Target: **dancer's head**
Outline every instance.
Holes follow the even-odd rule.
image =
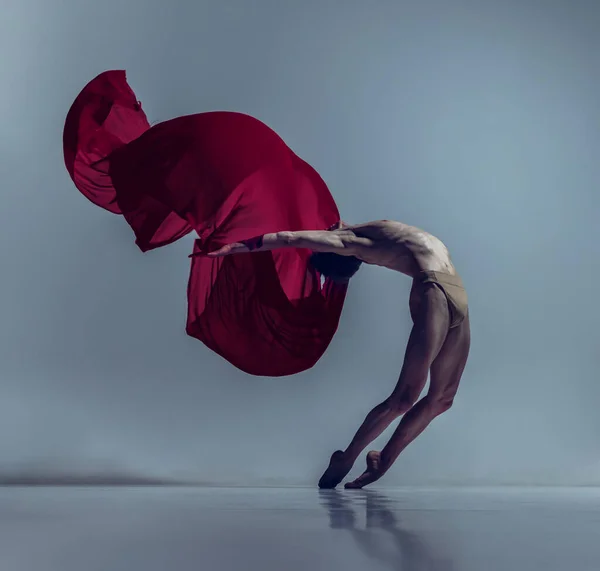
[[[321,252],[316,252],[311,255],[310,260],[312,266],[323,276],[331,278],[334,282],[342,284],[348,283],[351,277],[357,272],[363,262],[354,256],[343,256],[335,253]]]

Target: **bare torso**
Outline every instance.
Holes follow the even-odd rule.
[[[456,271],[450,257],[448,250],[441,240],[430,234],[418,228],[394,221],[386,220],[381,220],[350,226],[346,226],[335,231],[342,233],[352,233],[358,238],[368,239],[368,245],[356,249],[355,255],[365,263],[385,267],[405,274],[414,277],[418,272],[427,270],[441,272],[454,275]]]

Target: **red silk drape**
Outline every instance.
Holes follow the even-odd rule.
[[[293,153],[275,132],[255,118],[236,112],[210,112],[176,118],[151,127],[139,102],[127,82],[124,71],[105,71],[89,83],[77,97],[67,116],[63,136],[65,164],[77,188],[94,204],[125,217],[142,252],[166,245],[194,230],[199,237],[194,246],[194,253],[270,232],[329,228],[340,219],[337,207],[323,180],[313,168]],[[214,259],[198,256],[192,258],[188,290],[187,332],[240,369],[254,375],[279,376],[292,374],[311,368],[323,354],[336,331],[347,288],[326,280],[323,285],[308,261],[311,252],[303,249],[283,249]]]

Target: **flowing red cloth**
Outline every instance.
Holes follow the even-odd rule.
[[[340,220],[337,207],[323,180],[313,168],[293,153],[275,132],[255,118],[235,112],[212,112],[180,117],[150,127],[142,107],[127,82],[124,71],[105,71],[89,83],[79,94],[67,115],[63,137],[65,164],[77,188],[93,203],[113,213],[122,214],[133,230],[140,250],[146,251],[172,243],[193,230],[199,235],[194,247],[194,254],[271,232],[286,230],[326,229]],[[336,331],[347,288],[326,280],[323,285],[309,262],[310,251],[303,249],[283,249],[211,259],[203,256],[193,256],[188,287],[188,314],[186,331],[241,370],[254,375],[283,376],[307,370],[320,359]]]

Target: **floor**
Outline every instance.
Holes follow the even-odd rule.
[[[12,488],[0,488],[0,571],[227,571],[231,570],[290,571],[416,570],[431,571],[598,571],[600,567],[600,489],[558,490],[491,489],[320,491],[314,489],[106,488]]]

